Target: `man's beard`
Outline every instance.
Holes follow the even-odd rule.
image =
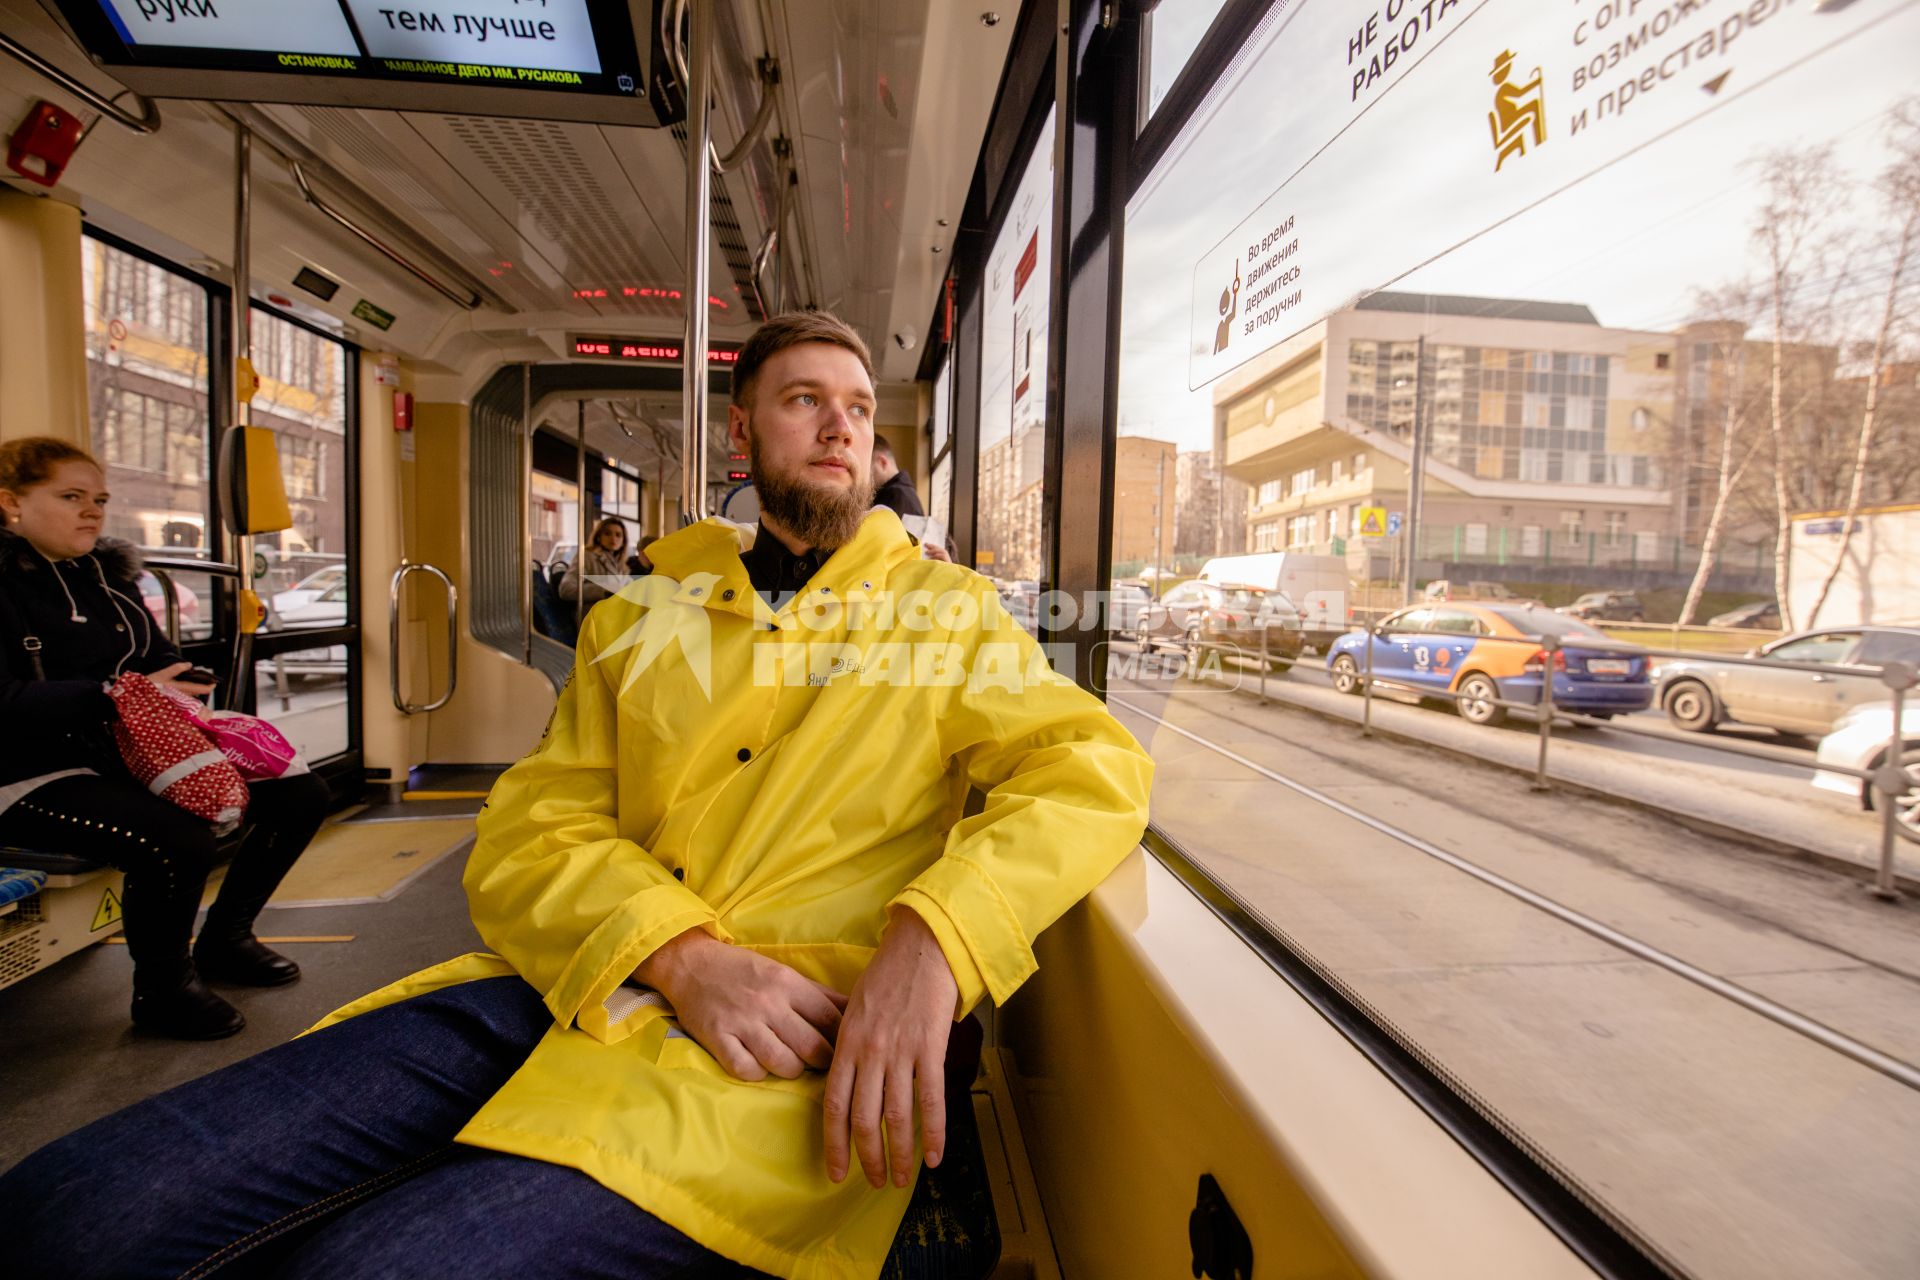
[[[776,474],[763,459],[756,436],[749,435],[750,471],[762,513],[773,518],[786,532],[810,548],[836,549],[851,541],[873,506],[873,488],[870,477],[856,476],[848,467],[854,483],[849,489],[809,482],[797,474]]]

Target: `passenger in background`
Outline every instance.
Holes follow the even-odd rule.
[[[888,507],[901,516],[924,516],[925,512],[910,476],[901,470],[889,442],[876,432],[874,436],[872,456],[872,473],[875,486],[874,499],[876,505]]]
[[[614,592],[603,584],[605,579],[619,579],[626,576],[625,552],[627,537],[625,522],[618,516],[607,516],[599,522],[584,553],[578,556],[558,586],[560,598],[570,602],[580,598],[583,590],[585,603],[589,608]]]
[[[217,855],[210,825],[149,791],[126,771],[110,731],[117,712],[103,687],[128,670],[198,698],[213,688],[186,680],[189,665],[154,623],[135,582],[141,566],[134,547],[101,537],[108,496],[102,471],[91,455],[59,439],[36,437],[0,443],[0,709],[0,845],[73,855],[109,864],[127,874],[123,901],[125,941],[133,964],[132,1020],[143,1031],[181,1039],[213,1039],[237,1033],[246,1023],[240,1012],[205,985],[204,977],[246,986],[279,986],[299,978],[299,966],[254,939],[254,918],[318,829],[330,805],[326,784],[311,774],[251,783],[246,830],[192,952],[188,945],[204,888]]]
[[[660,539],[656,536],[647,536],[642,538],[634,555],[629,557],[627,563],[628,574],[637,577],[652,574],[654,566],[647,554],[647,548]]]

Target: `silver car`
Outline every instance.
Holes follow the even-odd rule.
[[[1705,733],[1728,721],[1771,728],[1789,735],[1812,737],[1824,736],[1855,705],[1887,698],[1886,688],[1873,674],[1856,670],[1895,661],[1920,664],[1920,628],[1866,626],[1822,629],[1783,637],[1752,652],[1749,656],[1833,667],[1832,673],[1790,669],[1773,669],[1691,658],[1667,662],[1661,670],[1657,702],[1678,729]]]

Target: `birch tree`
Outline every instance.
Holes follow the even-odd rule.
[[[1889,353],[1903,318],[1902,306],[1916,244],[1920,236],[1920,99],[1908,99],[1888,113],[1887,140],[1893,158],[1876,184],[1886,213],[1881,248],[1888,253],[1888,276],[1871,348],[1866,393],[1837,553],[1820,586],[1804,625],[1813,627],[1845,562],[1862,501],[1868,466],[1880,420]]]

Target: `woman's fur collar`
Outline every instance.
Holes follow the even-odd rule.
[[[142,571],[143,563],[139,548],[118,538],[101,537],[90,555],[97,560],[108,579],[118,581],[132,580]],[[45,568],[48,562],[32,548],[25,538],[6,529],[0,529],[0,572],[30,572]]]

